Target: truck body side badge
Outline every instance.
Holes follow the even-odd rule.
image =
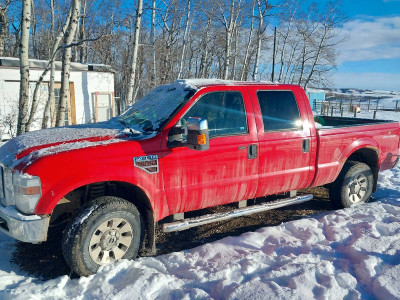
[[[135,157],[134,156],[133,161],[134,166],[150,174],[154,174],[159,172],[158,155],[148,155],[146,156]]]

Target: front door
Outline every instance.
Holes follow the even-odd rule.
[[[204,88],[196,97],[195,102],[180,119],[183,124],[190,117],[200,117],[208,120],[210,136],[210,145],[209,150],[201,151],[193,150],[183,147],[168,149],[165,136],[163,137],[162,156],[165,190],[171,214],[204,208],[252,198],[257,188],[258,174],[258,155],[249,156],[249,148],[253,151],[258,148],[257,134],[253,110],[247,88],[238,88],[219,92],[217,88]],[[166,129],[165,135],[169,135]]]

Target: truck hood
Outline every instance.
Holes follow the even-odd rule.
[[[0,147],[0,161],[2,165],[9,167],[14,167],[22,161],[29,164],[28,160],[64,151],[124,141],[127,139],[129,132],[126,132],[125,127],[114,119],[108,122],[70,126],[47,129],[26,133],[10,140]],[[137,133],[133,137],[137,139],[142,139],[149,136],[143,134]]]

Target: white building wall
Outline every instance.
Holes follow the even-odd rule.
[[[70,71],[70,82],[74,83],[75,95],[76,123],[81,124],[90,122],[94,122],[95,102],[95,93],[98,92],[114,93],[114,73],[108,72],[84,71]],[[19,68],[8,67],[0,66],[0,127],[4,122],[6,117],[18,112],[18,108],[20,77]],[[39,98],[39,104],[37,112],[35,115],[35,123],[32,128],[33,130],[41,128],[41,122],[43,114],[44,106],[47,100],[48,94],[48,89],[47,85],[49,81],[49,74],[46,75],[40,89]],[[38,69],[30,69],[30,96],[32,96],[36,82],[44,70]],[[61,82],[61,72],[56,70],[55,77],[55,82]],[[0,128],[0,134],[4,134],[4,129]]]

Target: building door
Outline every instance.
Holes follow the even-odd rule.
[[[76,124],[76,114],[74,84],[75,83],[70,83],[70,92],[67,98],[66,108],[65,115],[65,120],[63,126],[72,125]],[[60,101],[61,83],[55,83],[54,86],[54,97],[51,110],[52,122],[52,126],[54,127],[56,122],[56,118],[58,106]]]

